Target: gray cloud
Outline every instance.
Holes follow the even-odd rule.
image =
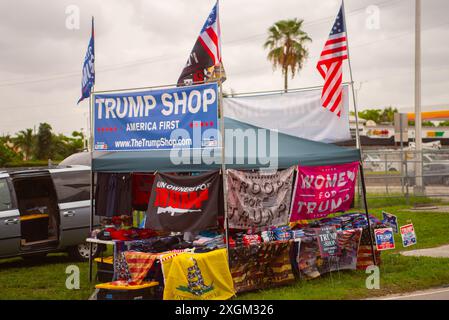
[[[114,0],[103,1],[73,0],[43,1],[5,0],[0,2],[0,133],[13,133],[26,127],[31,127],[46,120],[59,132],[67,133],[86,127],[87,101],[75,106],[80,93],[81,68],[90,33],[90,17],[94,14],[96,23],[96,48],[97,90],[138,87],[174,83],[179,75],[201,27],[213,4],[214,0],[176,0],[162,1],[130,0],[126,1]],[[314,67],[339,6],[339,0],[312,1],[308,0],[254,0],[250,1],[222,0],[220,6],[224,63],[229,77],[223,88],[227,91],[242,92],[281,89],[283,81],[279,71],[273,71],[262,46],[268,26],[280,19],[297,17],[305,19],[305,29],[315,41],[309,46],[310,58],[298,76],[289,83],[292,88],[322,85],[322,80]],[[357,88],[363,82],[359,95],[359,103],[362,108],[387,106],[391,105],[406,108],[413,106],[414,28],[414,12],[413,1],[399,0],[346,0],[352,64]],[[449,4],[446,0],[425,0],[423,5],[423,101],[425,105],[449,104],[448,78],[449,70],[449,47],[444,40],[449,38],[449,19],[446,14]],[[71,4],[79,5],[81,13],[81,30],[68,30],[65,26],[65,8]],[[376,3],[380,9],[382,27],[378,30],[367,30],[366,25],[366,8]],[[345,80],[350,80],[346,69]]]

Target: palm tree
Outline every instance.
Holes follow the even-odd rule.
[[[33,150],[35,142],[35,137],[33,133],[33,129],[27,129],[25,130],[21,130],[12,140],[14,147],[19,148],[22,150],[25,156],[25,160],[27,161],[29,160]]]
[[[295,18],[296,19],[284,20],[280,20],[268,29],[268,37],[263,47],[270,50],[268,54],[267,59],[272,62],[274,70],[275,69],[281,66],[284,77],[284,88],[287,93],[288,87],[288,74],[290,70],[293,79],[297,72],[299,72],[303,67],[305,61],[308,57],[308,49],[305,47],[306,43],[313,41],[302,29],[302,27],[304,20]]]

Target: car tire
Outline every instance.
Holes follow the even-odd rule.
[[[34,254],[24,255],[23,254],[22,259],[28,262],[35,263],[39,263],[44,261],[47,255],[47,253],[38,253]]]
[[[69,257],[77,261],[84,262],[89,261],[89,248],[90,244],[88,243],[83,243],[76,246],[74,246],[68,249],[68,251]],[[100,245],[94,243],[93,245],[92,243],[92,258],[98,257],[102,249]]]

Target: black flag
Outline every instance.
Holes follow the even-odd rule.
[[[203,27],[185,66],[178,80],[177,85],[179,86],[196,84],[211,81],[215,81],[220,79],[225,80],[225,75],[221,55],[221,40],[219,20],[218,4],[218,0]]]
[[[176,176],[168,174],[158,173],[154,181],[148,208],[147,212],[146,227],[156,230],[183,232],[192,231],[200,231],[208,228],[217,226],[217,215],[219,208],[219,204],[220,176],[218,170],[198,176]]]

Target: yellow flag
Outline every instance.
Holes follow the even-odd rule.
[[[165,282],[164,294],[163,296],[164,300],[225,300],[231,298],[235,293],[234,286],[228,264],[226,250],[221,249],[205,253],[183,253],[170,259],[162,259],[162,265]]]

